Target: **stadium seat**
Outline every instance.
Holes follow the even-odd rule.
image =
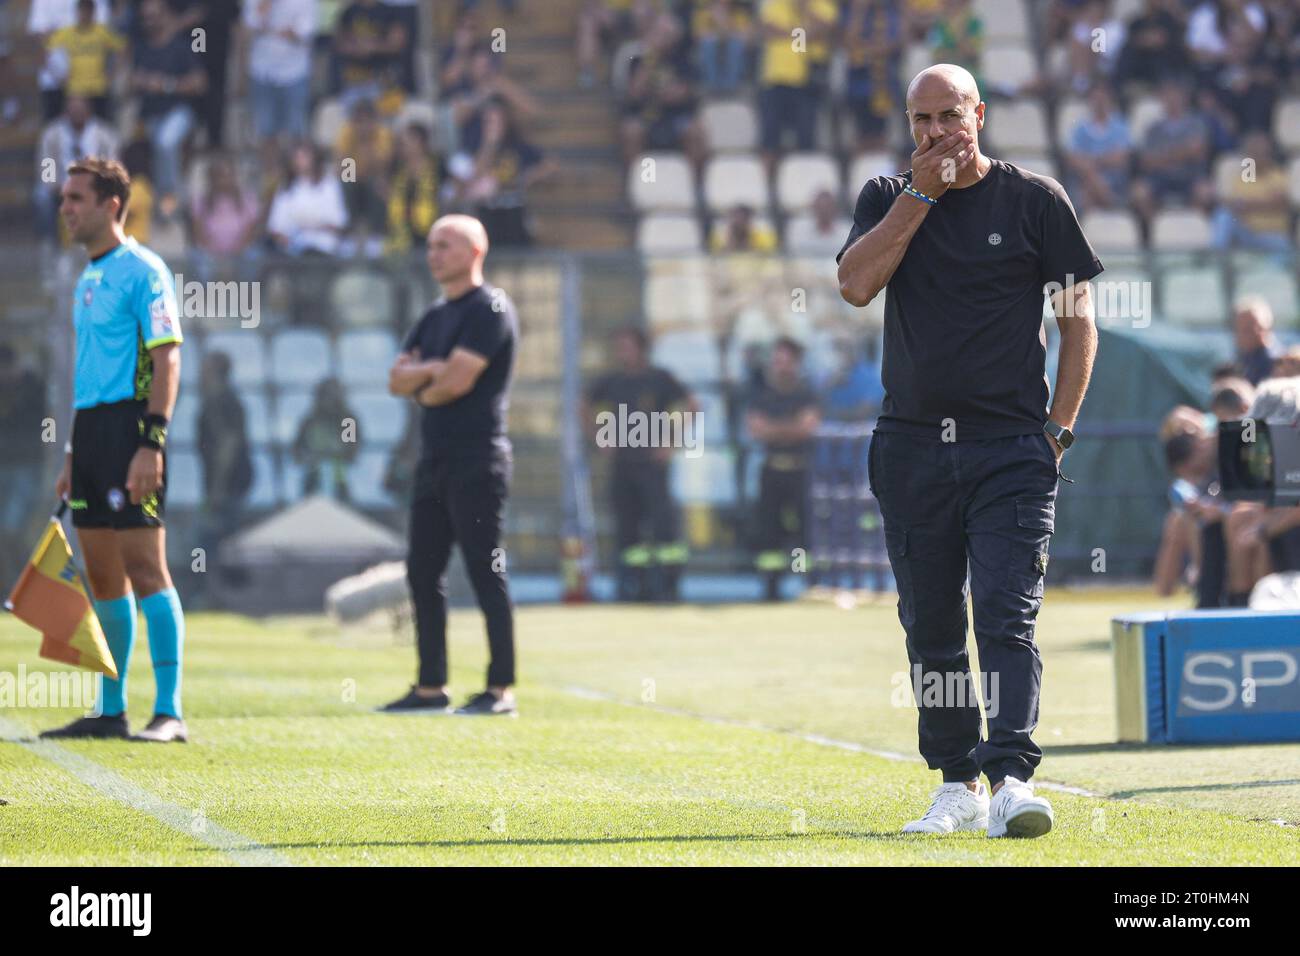
[[[1144,0],[1116,0],[1111,15],[1115,18],[1127,23],[1143,13],[1145,5]]]
[[[1236,273],[1233,294],[1233,301],[1247,295],[1258,295],[1267,300],[1272,308],[1276,327],[1289,329],[1297,326],[1298,301],[1295,278],[1291,271],[1275,267],[1257,267]]]
[[[709,447],[705,454],[695,458],[687,458],[684,454],[673,456],[670,474],[670,481],[674,497],[683,504],[699,504],[704,503],[720,506],[733,505],[736,500],[734,456],[729,448]]]
[[[783,158],[777,170],[776,191],[779,208],[788,214],[809,208],[818,192],[827,190],[838,199],[842,188],[838,166],[830,155],[818,153],[793,153]]]
[[[983,83],[991,90],[1006,93],[1013,93],[1034,79],[1038,73],[1038,67],[1034,54],[1023,46],[1007,45],[998,46],[990,45],[983,50],[980,60],[980,72]]]
[[[728,440],[727,402],[717,389],[700,389],[694,392],[694,397],[699,407],[701,417],[698,438],[702,440],[706,452],[724,447]]]
[[[252,453],[253,481],[246,504],[253,508],[268,508],[277,505],[280,501],[278,474],[275,456],[268,451],[263,450]]]
[[[628,195],[634,207],[641,212],[653,210],[676,210],[689,211],[695,208],[695,194],[692,174],[689,164],[681,155],[663,152],[642,154],[628,166],[627,183]]]
[[[1146,132],[1153,123],[1163,118],[1164,112],[1163,107],[1159,99],[1153,95],[1145,95],[1138,98],[1133,102],[1128,115],[1129,128],[1133,143],[1137,146],[1141,146],[1145,139]]]
[[[1112,268],[1108,265],[1102,275],[1093,280],[1093,296],[1095,315],[1098,322],[1109,325],[1120,325],[1145,324],[1151,321],[1154,304],[1154,289],[1151,276],[1146,270],[1139,268]],[[1109,262],[1108,256],[1103,262]]]
[[[651,328],[655,329],[686,325],[701,325],[707,322],[710,311],[710,290],[708,279],[695,268],[653,271],[646,278],[643,288],[643,308]],[[685,267],[693,263],[680,263]]]
[[[332,150],[347,117],[347,113],[340,101],[336,99],[327,99],[319,102],[312,119],[312,138],[314,143],[323,148]]]
[[[1040,153],[1024,152],[997,156],[1010,164],[1033,173],[1060,181],[1060,171],[1053,157],[1047,153]]]
[[[751,205],[757,212],[763,212],[768,206],[767,186],[762,164],[755,155],[717,157],[710,161],[705,172],[704,193],[706,205],[710,211],[715,213],[724,212],[737,204]]]
[[[1288,194],[1290,202],[1293,207],[1300,207],[1300,156],[1297,156],[1290,161],[1288,168]]]
[[[192,389],[182,388],[179,393],[170,421],[168,432],[168,448],[187,448],[198,444],[197,424],[200,404],[200,400],[197,387]]]
[[[275,396],[272,423],[272,440],[277,444],[287,449],[292,447],[301,424],[312,404],[313,394],[310,389],[291,389],[278,391]]]
[[[358,439],[363,448],[378,448],[387,449],[401,441],[405,432],[409,401],[397,398],[384,391],[352,391],[347,400],[357,416],[358,426]]]
[[[351,331],[340,334],[336,343],[339,378],[345,386],[372,389],[386,387],[388,373],[400,347],[400,343],[388,331]]]
[[[930,46],[922,41],[908,45],[904,54],[902,70],[902,82],[905,86],[912,78],[935,62]]]
[[[1008,153],[1041,153],[1049,146],[1046,112],[1040,102],[1030,99],[1025,99],[1003,103],[996,103],[988,108],[985,132],[1001,151]]]
[[[1300,152],[1300,97],[1292,96],[1285,99],[1280,100],[1275,108],[1273,126],[1274,135],[1285,151],[1290,154]]]
[[[1056,120],[1054,129],[1057,148],[1063,151],[1069,150],[1074,129],[1089,117],[1090,111],[1085,99],[1075,96],[1067,96],[1059,103],[1056,113]]]
[[[362,326],[385,325],[391,320],[395,305],[392,284],[386,276],[368,269],[358,268],[344,271],[336,277],[330,288],[331,305],[340,322],[346,326]]]
[[[1142,247],[1140,225],[1136,215],[1126,210],[1096,210],[1083,214],[1080,223],[1085,234],[1098,252],[1139,252]]]
[[[754,106],[746,100],[723,100],[705,103],[700,112],[701,124],[705,130],[711,150],[716,153],[739,152],[752,152],[758,145],[758,120]]]
[[[1209,248],[1211,240],[1211,228],[1208,218],[1200,212],[1192,210],[1167,210],[1156,213],[1151,228],[1151,247],[1153,252],[1160,253],[1197,252]]]
[[[1243,164],[1244,156],[1231,151],[1218,157],[1213,163],[1213,181],[1216,195],[1225,196],[1241,178],[1244,171]]]
[[[1023,0],[975,0],[974,9],[983,26],[983,35],[986,42],[992,41],[1005,42],[1013,45],[1024,46],[1030,40],[1029,21]]]
[[[233,331],[213,332],[206,337],[206,349],[208,353],[223,352],[231,359],[231,382],[238,387],[257,386],[267,382],[267,361],[263,338],[259,333],[250,330],[237,332]]]
[[[197,507],[203,500],[203,491],[200,458],[197,453],[192,451],[172,450],[167,455],[167,480],[166,497],[168,505],[184,508]]]
[[[700,224],[694,216],[678,214],[653,214],[642,217],[638,224],[637,249],[644,254],[680,254],[697,253],[703,250],[703,236]]]
[[[279,332],[272,338],[270,352],[272,382],[277,386],[309,386],[333,374],[333,363],[329,340],[324,332],[314,329],[288,329]]]
[[[1221,274],[1217,269],[1171,269],[1162,275],[1160,282],[1161,311],[1167,323],[1178,326],[1224,327],[1228,314],[1228,306]]]
[[[855,204],[862,187],[871,179],[882,176],[891,176],[900,172],[899,163],[889,152],[865,152],[854,158],[851,164],[845,194],[848,202]]]
[[[783,248],[790,256],[806,256],[813,258],[824,256],[832,257],[837,254],[848,236],[851,223],[847,218],[842,224],[842,228],[834,231],[828,236],[823,236],[817,233],[815,220],[811,214],[802,214],[788,220],[784,235]]]
[[[395,131],[400,131],[410,125],[417,123],[423,126],[430,135],[434,134],[437,130],[438,119],[436,106],[432,103],[413,98],[408,98],[394,118],[393,127]]]
[[[384,508],[393,507],[396,503],[391,495],[383,486],[391,454],[383,451],[361,450],[348,470],[348,483],[353,502],[363,507],[373,507]]]
[[[674,331],[659,336],[655,339],[652,350],[652,363],[671,370],[682,382],[695,385],[713,385],[721,380],[721,366],[717,340],[711,331]]]
[[[239,397],[244,409],[246,430],[250,444],[254,447],[263,447],[270,444],[274,441],[272,417],[270,411],[270,404],[266,391],[259,389],[240,392]]]

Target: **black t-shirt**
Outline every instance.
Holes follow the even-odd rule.
[[[421,458],[426,459],[490,457],[496,454],[510,454],[511,447],[506,434],[508,395],[518,333],[518,321],[514,305],[504,292],[485,283],[453,300],[441,301],[430,308],[406,337],[401,350],[420,349],[420,360],[446,359],[457,346],[487,358],[488,364],[468,393],[446,405],[423,408]]]
[[[1047,419],[1049,387],[1045,372],[1044,285],[1052,282],[1064,287],[1096,277],[1103,267],[1079,226],[1072,204],[1059,183],[995,159],[987,175],[971,187],[947,190],[922,222],[886,288],[882,380],[886,392],[876,429],[942,438],[946,418],[955,421],[955,440],[978,440],[1038,433]],[[894,201],[922,202],[901,194],[912,178],[910,173],[873,179],[861,189],[849,238],[837,257],[837,263],[850,246],[882,220]]]
[[[781,390],[766,382],[754,389],[748,401],[748,409],[778,423],[787,424],[792,422],[809,409],[816,410],[820,407],[817,397],[805,382],[800,381],[791,390]],[[780,470],[798,470],[806,467],[812,446],[811,439],[800,442],[769,441],[765,445],[767,454],[766,466]]]
[[[689,395],[684,386],[667,370],[651,366],[637,373],[613,372],[598,379],[589,390],[588,397],[594,413],[607,412],[618,416],[620,405],[626,406],[626,413],[639,412],[648,416],[658,412],[668,412],[688,401]],[[652,458],[656,449],[649,447],[630,447],[616,446],[614,454],[619,461],[642,461]]]
[[[188,32],[179,30],[167,41],[155,47],[146,40],[135,47],[134,64],[137,69],[166,75],[177,81],[202,68],[202,63],[191,47],[191,39]],[[144,93],[140,100],[140,115],[144,118],[154,118],[164,114],[177,105],[189,102],[189,98],[175,93]]]
[[[400,12],[382,3],[366,6],[354,2],[341,13],[335,29],[336,35],[345,33],[373,39],[385,39],[394,25],[402,22]],[[340,55],[344,85],[349,86],[393,78],[400,65],[400,56],[384,53],[374,53],[366,55]]]

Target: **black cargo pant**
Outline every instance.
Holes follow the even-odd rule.
[[[478,604],[486,619],[490,655],[487,686],[512,685],[515,681],[515,653],[513,631],[513,611],[508,591],[505,554],[501,544],[507,495],[512,466],[510,457],[499,455],[459,460],[423,459],[417,464],[412,501],[407,572],[415,615],[418,642],[420,686],[437,686],[447,683],[447,570],[453,545],[458,542]]]
[[[687,557],[687,547],[679,535],[680,515],[670,487],[669,464],[652,458],[623,456],[615,459],[610,482],[610,500],[615,520],[615,539],[618,552],[617,596],[622,601],[671,600],[676,598],[682,569]]]
[[[1043,754],[1030,737],[1038,722],[1042,664],[1034,638],[1035,619],[1042,602],[1059,473],[1051,444],[1044,433],[989,440],[952,442],[893,432],[875,432],[868,454],[869,481],[881,510],[890,563],[897,582],[899,617],[907,636],[910,681],[919,709],[919,750],[931,769],[942,770],[944,782],[972,781],[983,771],[992,785],[1009,775],[1028,781]],[[978,685],[985,695],[989,736],[983,740],[967,649],[966,584],[968,569],[976,640],[982,673]]]

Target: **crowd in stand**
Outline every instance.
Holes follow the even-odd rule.
[[[46,50],[39,80],[44,126],[37,151],[33,200],[38,234],[50,243],[61,240],[57,209],[62,173],[73,158],[92,153],[123,159],[133,178],[132,218],[127,232],[174,255],[178,241],[209,270],[238,273],[254,267],[263,254],[377,257],[421,246],[431,222],[443,212],[466,211],[482,217],[494,245],[522,245],[532,239],[523,196],[528,187],[556,169],[528,139],[521,124],[538,111],[535,102],[504,74],[504,58],[490,52],[488,31],[470,3],[437,58],[435,91],[423,89],[416,67],[420,9],[410,0],[33,0],[27,31]]]

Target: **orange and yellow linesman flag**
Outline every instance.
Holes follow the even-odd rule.
[[[57,518],[52,519],[12,592],[7,603],[16,617],[43,633],[39,655],[44,658],[101,672],[114,680],[119,676],[96,614],[78,573],[69,543]]]

